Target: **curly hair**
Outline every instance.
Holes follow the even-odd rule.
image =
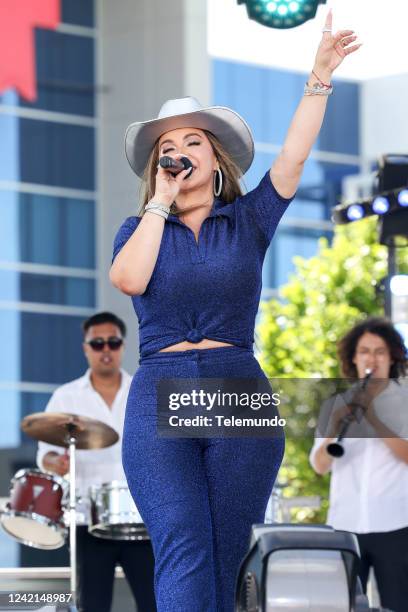
[[[382,317],[369,317],[355,325],[338,343],[338,353],[341,364],[343,375],[348,378],[353,378],[357,377],[357,369],[353,361],[355,355],[358,342],[365,333],[370,333],[381,337],[385,342],[389,350],[392,363],[390,370],[390,378],[397,378],[402,377],[406,374],[407,364],[407,351],[402,337],[390,321]]]

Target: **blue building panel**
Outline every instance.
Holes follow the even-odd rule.
[[[83,126],[26,119],[20,119],[19,137],[21,154],[20,159],[20,181],[31,183],[93,191],[95,187],[95,128]]]
[[[19,180],[19,159],[20,155],[19,142],[19,120],[16,116],[5,114],[0,114],[0,179],[11,181],[15,181]]]
[[[337,153],[353,155],[360,155],[360,128],[359,115],[360,97],[361,89],[359,84],[357,83],[340,80],[334,80],[334,94],[329,98],[325,119],[319,136],[317,149]]]
[[[37,100],[33,102],[28,102],[23,98],[19,98],[19,105],[26,107],[89,116],[93,116],[95,112],[94,67],[94,42],[93,38],[47,30],[37,29],[35,37],[36,41]]]
[[[0,190],[0,216],[2,220],[0,227],[0,261],[13,262],[21,261],[28,263],[91,269],[95,267],[95,225],[95,201],[49,196]]]
[[[306,161],[296,197],[285,214],[285,216],[318,220],[327,220],[331,218],[331,210],[333,206],[337,205],[341,194],[343,179],[347,176],[359,174],[360,170],[358,165],[322,161],[311,157]],[[243,184],[247,190],[254,188],[267,170],[271,167],[277,154],[256,151],[253,163],[243,180]]]
[[[244,117],[248,123],[253,133],[255,141],[261,142],[278,143],[282,142],[299,98],[305,80],[301,75],[250,65],[241,64],[224,60],[213,60],[213,100],[214,104],[231,107]]]
[[[276,233],[275,238],[270,248],[270,256],[274,264],[272,273],[267,280],[269,287],[277,288],[284,284],[290,279],[290,275],[295,272],[294,257],[299,256],[309,259],[317,254],[319,238],[325,237],[330,241],[332,236],[332,232],[309,229],[280,226]]]
[[[292,72],[219,59],[214,59],[212,64],[213,86],[213,104],[229,106],[241,114],[250,125],[255,141],[265,143],[282,144],[291,120],[303,94],[303,88],[308,76],[304,73]],[[315,147],[319,150],[355,155],[359,155],[359,122],[358,118],[359,100],[359,84],[335,80],[335,93],[329,101],[324,125]]]
[[[92,279],[60,276],[34,273],[36,274],[17,272],[13,270],[4,270],[0,269],[0,300],[11,301],[20,301],[32,303],[62,305],[82,307],[95,307],[95,281]]]
[[[87,363],[83,353],[82,345],[83,337],[81,327],[82,322],[85,317],[24,312],[20,312],[21,338],[20,344],[21,368],[21,380],[28,382],[33,382],[57,384],[62,384],[81,376],[87,368]]]
[[[91,27],[95,27],[95,4],[94,0],[62,0],[62,22],[70,24]]]

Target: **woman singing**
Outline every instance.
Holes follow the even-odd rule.
[[[322,124],[328,95],[332,93],[331,75],[344,59],[359,48],[353,30],[343,30],[332,36],[332,16],[329,12],[311,75],[279,156],[255,189],[243,196],[238,179],[249,169],[255,152],[250,128],[236,112],[224,107],[203,108],[193,97],[166,101],[156,119],[130,124],[126,134],[126,154],[133,171],[144,179],[145,195],[140,216],[126,218],[116,237],[110,279],[119,290],[131,297],[139,320],[140,362],[129,393],[123,442],[123,461],[129,488],[150,533],[155,556],[155,589],[158,612],[232,612],[237,571],[248,548],[251,524],[263,522],[267,502],[284,452],[284,438],[158,438],[156,423],[156,383],[161,379],[194,378],[266,378],[253,352],[254,324],[259,303],[264,256],[281,217],[294,196],[305,163]],[[176,175],[158,164],[161,157],[187,158],[192,165]]]

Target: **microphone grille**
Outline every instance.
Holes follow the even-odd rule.
[[[171,157],[167,156],[162,156],[159,161],[160,166],[163,168],[171,168],[173,163],[173,161]]]
[[[192,163],[189,158],[188,158],[184,156],[180,158],[180,160],[184,166],[184,169],[187,169],[192,167]]]

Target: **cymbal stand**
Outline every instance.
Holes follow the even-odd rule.
[[[72,595],[73,605],[70,609],[71,612],[76,611],[76,593],[77,571],[76,546],[76,440],[75,433],[77,428],[74,423],[69,423],[67,426],[67,440],[69,444],[70,470],[69,468],[70,484],[69,509],[70,545],[70,588]]]

